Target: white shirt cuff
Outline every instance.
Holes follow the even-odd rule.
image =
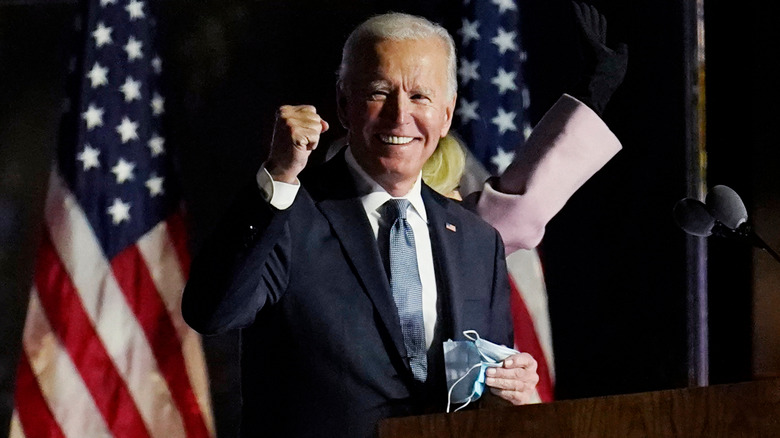
[[[287,183],[274,180],[263,164],[258,171],[256,175],[256,180],[258,185],[266,200],[274,207],[280,210],[288,209],[293,203],[300,187],[299,180],[294,184]]]

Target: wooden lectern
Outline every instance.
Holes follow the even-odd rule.
[[[780,437],[780,379],[695,388],[562,401],[536,405],[480,409],[448,414],[440,414],[382,420],[379,426],[379,438],[411,438],[418,437],[435,438],[488,437],[492,438],[559,437],[567,438],[638,437],[752,437]]]

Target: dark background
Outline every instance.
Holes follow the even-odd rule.
[[[688,384],[686,317],[686,236],[674,224],[670,209],[686,192],[686,101],[684,0],[592,1],[609,19],[609,42],[629,44],[629,73],[603,116],[625,148],[572,198],[548,227],[541,249],[546,273],[555,352],[556,397],[565,399],[683,387]],[[370,14],[392,10],[422,14],[441,22],[454,33],[460,25],[458,1],[213,0],[203,1],[168,0],[154,3],[161,30],[168,121],[166,144],[175,149],[192,226],[192,247],[195,251],[238,186],[252,176],[264,157],[276,108],[282,104],[314,104],[333,128],[322,141],[332,141],[342,135],[335,113],[335,76],[342,43],[351,29]],[[70,1],[0,1],[0,311],[0,430],[7,422],[12,402],[13,379],[50,161],[54,150],[77,3]],[[776,146],[778,33],[766,1],[748,0],[737,4],[705,3],[708,185],[727,184],[742,195],[761,235],[773,246],[780,240],[777,222],[780,187],[774,169],[779,160]],[[710,383],[736,382],[772,374],[772,363],[756,370],[755,339],[776,340],[774,333],[755,333],[754,308],[757,293],[773,293],[776,287],[763,284],[778,268],[744,245],[709,239],[710,331]],[[567,0],[520,0],[533,117],[536,121],[578,77],[573,17]],[[206,339],[215,383],[213,389],[219,429],[227,434],[235,420],[235,335]]]

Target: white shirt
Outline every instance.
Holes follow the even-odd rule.
[[[436,308],[437,296],[436,280],[426,211],[421,195],[421,174],[408,194],[402,197],[410,201],[411,206],[407,212],[407,219],[414,233],[418,265],[422,287],[422,300],[426,342],[428,349],[432,343],[437,314]],[[375,238],[378,238],[380,215],[379,209],[388,200],[393,198],[359,166],[348,147],[345,156],[347,165],[358,186],[359,193],[363,194],[360,198]],[[257,182],[271,205],[278,209],[285,209],[292,205],[300,185],[274,181],[263,165],[257,173]]]

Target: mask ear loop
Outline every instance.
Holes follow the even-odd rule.
[[[461,377],[453,383],[448,391],[448,398],[446,410],[446,413],[450,413],[451,401],[452,392],[455,386],[468,376],[470,372],[476,368],[482,366],[481,362],[480,364],[476,364],[469,368],[469,370]],[[473,397],[476,392],[476,389],[474,389],[465,404],[455,409],[453,412],[457,412],[459,410],[464,408],[471,402]]]
[[[470,340],[475,342],[480,339],[481,339],[478,333],[474,330],[466,330],[462,332],[465,337]]]

